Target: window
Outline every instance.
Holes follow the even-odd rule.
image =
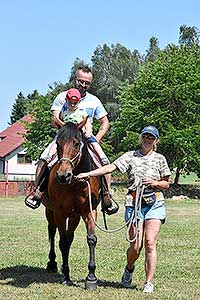
[[[25,155],[27,154],[17,154],[17,163],[20,164],[30,164],[31,163],[31,159],[30,158]]]

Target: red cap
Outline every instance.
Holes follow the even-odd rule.
[[[80,101],[81,97],[81,95],[78,89],[74,88],[71,88],[67,91],[66,96],[66,100],[67,100],[71,101],[76,102]]]

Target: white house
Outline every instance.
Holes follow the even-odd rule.
[[[31,116],[27,115],[20,120],[8,127],[0,133],[0,176],[6,180],[24,179],[27,180],[34,180],[35,176],[36,167],[35,162],[27,159],[26,155],[26,151],[23,147],[22,144],[24,140],[23,135],[26,131],[25,127],[23,122],[31,122],[32,120]]]

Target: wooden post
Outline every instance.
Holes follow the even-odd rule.
[[[5,195],[7,198],[8,194],[8,160],[6,160],[6,177],[5,190]]]

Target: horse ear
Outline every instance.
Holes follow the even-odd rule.
[[[85,125],[89,116],[86,116],[78,125],[77,123],[77,128],[80,129]]]

